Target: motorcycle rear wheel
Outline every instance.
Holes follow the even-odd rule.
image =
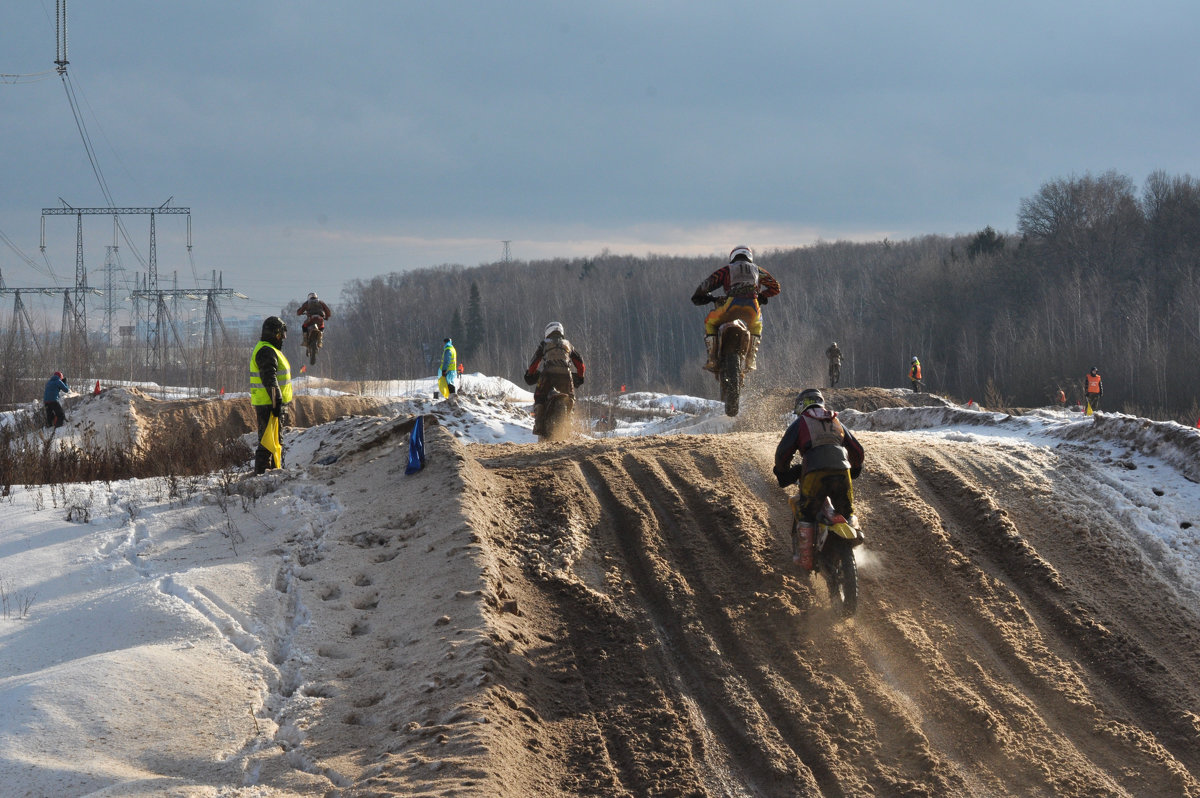
[[[831,537],[826,545],[827,549],[822,555],[824,575],[829,588],[831,605],[845,617],[850,617],[856,612],[858,600],[857,569],[854,551],[852,546],[835,537]]]

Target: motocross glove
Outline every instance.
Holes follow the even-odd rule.
[[[697,306],[703,306],[713,301],[711,295],[700,293],[692,295],[691,299],[692,303]]]
[[[850,468],[850,475],[852,480],[857,479],[862,471],[862,466],[858,466]]]
[[[526,372],[523,377],[523,378],[527,385],[536,385],[539,380],[539,376],[535,373],[531,374]]]
[[[573,374],[572,377],[573,386],[578,387],[582,385],[584,381],[584,379],[581,375]]]
[[[766,294],[758,296],[758,302],[761,306],[767,304],[769,298]]]

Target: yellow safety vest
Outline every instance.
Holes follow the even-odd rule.
[[[272,400],[267,391],[263,386],[256,362],[256,355],[261,348],[265,346],[275,349],[279,362],[279,366],[276,375],[282,398],[283,403],[291,403],[293,395],[290,377],[290,364],[282,352],[277,347],[266,341],[259,341],[252,352],[250,358],[251,405],[272,405]]]

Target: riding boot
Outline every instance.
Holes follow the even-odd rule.
[[[705,343],[707,354],[707,361],[703,368],[708,371],[715,373],[717,369],[716,356],[716,335],[705,335]]]
[[[542,408],[535,405],[534,412],[534,423],[532,431],[533,435],[540,435],[544,433],[543,416],[541,412]]]
[[[747,372],[756,370],[757,366],[756,360],[761,339],[761,335],[751,335],[751,342],[746,359],[745,368]]]

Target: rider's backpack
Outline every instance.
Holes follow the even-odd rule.
[[[565,338],[558,336],[554,336],[544,339],[542,357],[543,363],[542,370],[554,373],[569,372],[569,366],[571,350],[571,346]]]

